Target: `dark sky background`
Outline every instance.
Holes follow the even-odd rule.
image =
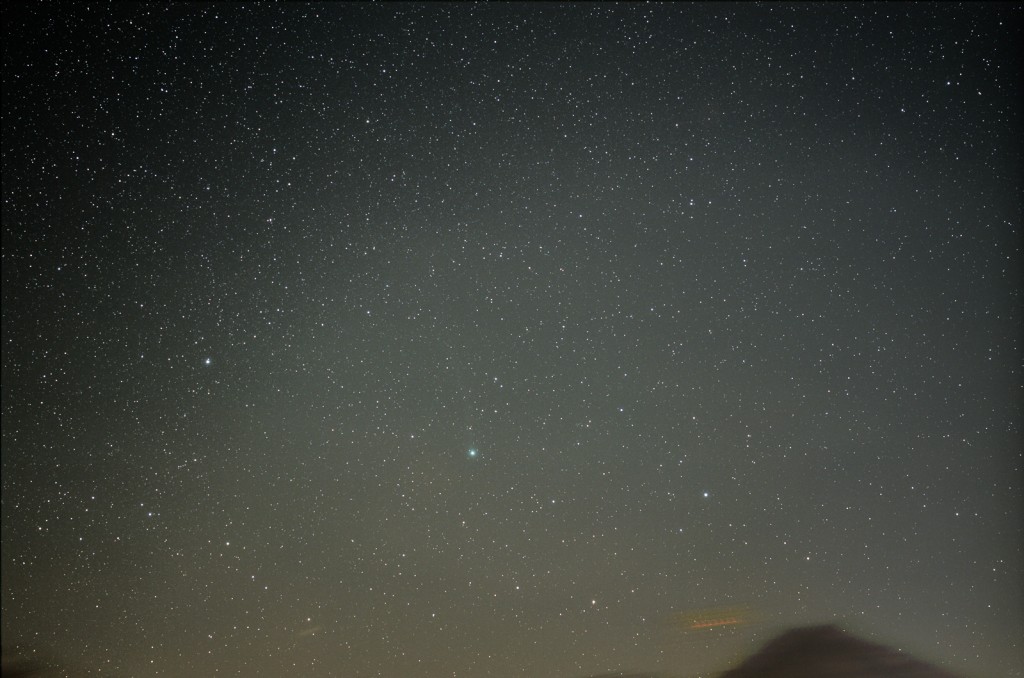
[[[830,621],[971,677],[1024,675],[1021,456],[1021,4],[902,4],[114,5],[34,2],[3,10],[2,584],[4,652],[45,655],[73,671],[119,676],[563,677],[629,670],[687,677],[722,670],[783,628]],[[744,625],[687,632],[679,616],[731,606],[749,610]]]

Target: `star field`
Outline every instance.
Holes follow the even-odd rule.
[[[4,654],[60,665],[66,675],[167,676],[553,677],[636,671],[665,676],[714,675],[785,627],[833,622],[969,677],[1024,675],[1021,465],[1021,17],[1019,4],[714,4],[61,4],[42,2],[5,8],[3,51],[2,564]],[[689,613],[741,607],[751,613],[733,628],[692,631],[678,622]]]

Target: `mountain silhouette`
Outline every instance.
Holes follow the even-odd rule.
[[[720,678],[946,678],[958,678],[957,675],[913,658],[894,649],[855,637],[832,625],[825,625],[788,630],[770,641],[738,666],[721,674]]]

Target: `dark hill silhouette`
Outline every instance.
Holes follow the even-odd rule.
[[[955,674],[920,661],[890,648],[855,637],[834,626],[827,625],[794,629],[782,633],[736,667],[722,674],[720,678],[946,678],[959,678]]]

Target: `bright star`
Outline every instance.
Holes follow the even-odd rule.
[[[206,357],[203,362],[205,364],[203,365],[209,366],[212,364],[212,360],[210,357]]]

